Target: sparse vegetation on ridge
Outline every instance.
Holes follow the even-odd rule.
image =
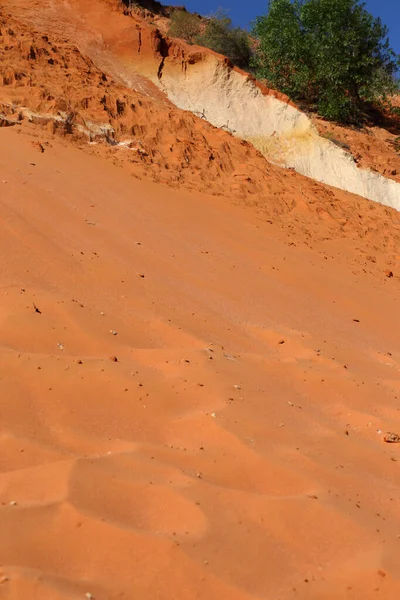
[[[204,29],[200,35],[196,38],[196,43],[203,45],[217,52],[226,56],[237,66],[245,69],[249,67],[252,52],[250,45],[249,36],[246,31],[238,27],[233,27],[231,19],[222,13],[218,13],[208,18]]]
[[[232,21],[226,14],[219,12],[206,18],[202,18],[195,14],[189,13],[184,9],[176,10],[172,13],[169,32],[172,36],[181,38],[190,43],[204,46],[224,55],[235,65],[245,69],[249,67],[251,55],[251,49],[248,32],[240,28],[232,26]]]
[[[189,12],[182,8],[183,9],[178,9],[173,12],[170,19],[169,33],[171,36],[183,39],[189,43],[194,43],[196,38],[200,34],[202,22],[200,16]]]

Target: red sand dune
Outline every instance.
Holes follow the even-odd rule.
[[[22,34],[39,49],[41,35],[3,14],[0,99],[21,98],[28,109],[51,112],[69,89],[76,126],[88,119],[112,119],[119,133],[140,123],[137,116],[109,115],[101,96],[142,103],[140,115],[150,153],[133,163],[118,148],[100,143],[90,147],[80,134],[24,118],[21,125],[0,128],[0,398],[0,599],[17,600],[207,599],[246,600],[368,600],[396,598],[400,593],[400,444],[385,444],[385,432],[400,432],[399,213],[267,164],[251,147],[158,99],[143,96],[101,76],[103,72],[90,62],[84,76],[82,55],[66,41],[49,37],[53,53],[63,57],[51,78],[42,53],[30,60],[23,52]],[[187,163],[177,150],[165,151],[178,138],[164,111],[178,121],[194,146]],[[4,82],[5,56],[13,73],[25,70],[30,77]],[[206,168],[204,152],[215,151],[220,167]],[[92,102],[77,107],[85,89]],[[3,124],[19,117],[9,109]],[[54,98],[39,96],[45,85]]]
[[[399,329],[397,315],[399,279],[378,271],[365,273],[354,245],[331,239],[328,256],[317,241],[313,250],[302,246],[299,234],[289,243],[279,229],[245,208],[231,206],[226,200],[136,180],[109,162],[53,140],[42,154],[31,142],[29,134],[3,128],[0,155],[1,188],[0,393],[1,402],[0,551],[1,575],[0,598],[80,598],[87,592],[95,598],[377,598],[399,593],[399,447],[383,443],[383,431],[400,431]]]

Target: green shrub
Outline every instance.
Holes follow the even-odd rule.
[[[198,15],[190,13],[183,9],[177,9],[172,14],[170,20],[169,33],[171,36],[181,38],[190,43],[194,43],[195,37],[199,35],[201,27],[201,21]]]
[[[171,14],[169,33],[171,36],[180,38],[192,44],[194,43],[211,49],[226,56],[232,63],[242,68],[248,68],[250,63],[251,51],[248,34],[242,29],[232,27],[232,22],[224,13],[217,13],[205,19],[190,13],[183,9],[177,9]]]
[[[218,13],[208,18],[203,31],[195,37],[195,42],[226,56],[232,63],[242,68],[248,68],[251,56],[251,49],[247,32],[240,28],[236,28],[232,27],[232,21],[224,14]]]

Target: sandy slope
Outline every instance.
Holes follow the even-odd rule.
[[[50,28],[48,34],[36,30],[0,9],[0,125],[14,123],[22,119],[23,126],[31,129],[40,148],[45,149],[46,131],[77,144],[87,152],[110,159],[135,177],[145,176],[171,186],[225,196],[234,201],[254,207],[262,217],[268,219],[281,228],[287,238],[311,247],[317,240],[324,242],[324,251],[329,259],[332,240],[340,240],[341,249],[356,245],[364,259],[363,267],[366,271],[392,269],[396,272],[400,250],[400,213],[354,195],[324,185],[289,170],[271,164],[250,144],[236,138],[221,129],[214,128],[206,121],[170,105],[166,98],[154,97],[141,91],[134,91],[118,83],[102,71],[72,43],[53,33],[50,25],[56,23],[60,29],[62,22],[60,15],[42,23]],[[114,12],[118,23],[127,21],[121,13]],[[25,3],[25,7],[31,11],[35,6]],[[36,19],[47,12],[37,11]]]
[[[111,107],[116,93],[122,94],[121,84],[144,95],[147,113],[152,99],[159,104],[159,115],[168,113],[166,106],[173,104],[202,118],[200,129],[206,119],[222,132],[231,130],[237,138],[246,140],[275,163],[288,166],[311,178],[399,209],[400,154],[395,151],[399,123],[357,131],[346,128],[338,128],[320,120],[313,120],[323,137],[318,136],[309,119],[282,94],[248,78],[246,73],[227,65],[223,57],[207,49],[189,45],[180,40],[166,37],[167,19],[139,9],[125,16],[118,0],[30,0],[3,0],[2,5],[6,16],[18,20],[17,28],[11,25],[12,32],[21,35],[22,24],[46,36],[47,47],[38,48],[37,39],[32,45],[37,55],[32,58],[26,33],[23,41],[5,39],[6,50],[0,63],[7,64],[10,50],[14,56],[16,42],[27,50],[24,72],[29,72],[33,98],[29,98],[29,107],[39,91],[42,106],[48,104],[48,84],[37,81],[38,70],[50,73],[51,81],[55,80],[55,72],[67,55],[65,70],[69,70],[71,54],[82,53],[85,64],[79,68],[80,81],[74,82],[74,68],[67,73],[61,70],[61,80],[68,75],[70,86],[64,86],[64,96],[81,118],[87,118],[87,112],[99,113],[93,93],[93,80],[88,82],[87,72],[95,65],[121,86],[112,93],[103,89],[107,102],[100,108],[100,115],[107,108],[113,127],[116,121]],[[151,140],[153,148],[160,145],[160,135],[153,137],[146,122],[132,132],[144,141],[146,151]],[[212,150],[202,157],[204,165],[213,177],[221,152]],[[140,114],[131,115],[128,108],[126,116],[117,125],[117,134],[129,132],[129,120],[140,121]],[[58,36],[62,41],[61,56],[52,56],[52,67],[44,60]],[[192,149],[184,137],[184,144],[171,141],[174,151],[185,160],[184,149],[190,154]],[[183,117],[188,124],[188,114],[177,119],[172,110],[171,120],[174,127]],[[0,46],[6,27],[2,27],[0,14]],[[27,81],[20,77],[15,87],[27,85]],[[73,45],[73,52],[65,52],[65,44]],[[210,165],[207,158],[212,154],[216,161]],[[165,135],[165,125],[156,127]],[[12,76],[18,77],[21,71],[12,71]],[[209,131],[203,131],[209,145]],[[126,90],[122,101],[128,105]],[[10,63],[15,66],[17,61],[13,55]],[[166,162],[162,152],[158,162]],[[0,112],[3,92],[0,88]],[[190,156],[191,169],[195,160]],[[200,144],[197,133],[196,148]],[[345,144],[346,150],[338,149]]]
[[[111,163],[50,138],[42,154],[29,130],[2,129],[0,148],[0,466],[0,598],[42,600],[93,598],[97,600],[248,599],[362,600],[397,597],[400,592],[400,446],[384,444],[382,431],[400,431],[398,273],[389,279],[379,268],[367,273],[357,243],[331,238],[328,247],[316,239],[312,250],[303,245],[300,231],[290,241],[277,225],[271,225],[249,208],[233,207],[225,199],[198,195],[135,179]],[[377,247],[375,266],[385,261]]]

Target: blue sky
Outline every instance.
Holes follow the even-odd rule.
[[[201,14],[207,15],[213,12],[220,7],[227,10],[235,25],[248,26],[255,17],[266,13],[266,8],[268,4],[268,0],[250,0],[246,1],[240,0],[183,0],[173,1],[169,0],[164,2],[165,4],[176,5],[185,5],[187,9],[192,12],[195,11]],[[389,28],[391,45],[394,50],[400,54],[400,0],[366,0],[366,8],[375,16],[381,17],[383,21]]]

